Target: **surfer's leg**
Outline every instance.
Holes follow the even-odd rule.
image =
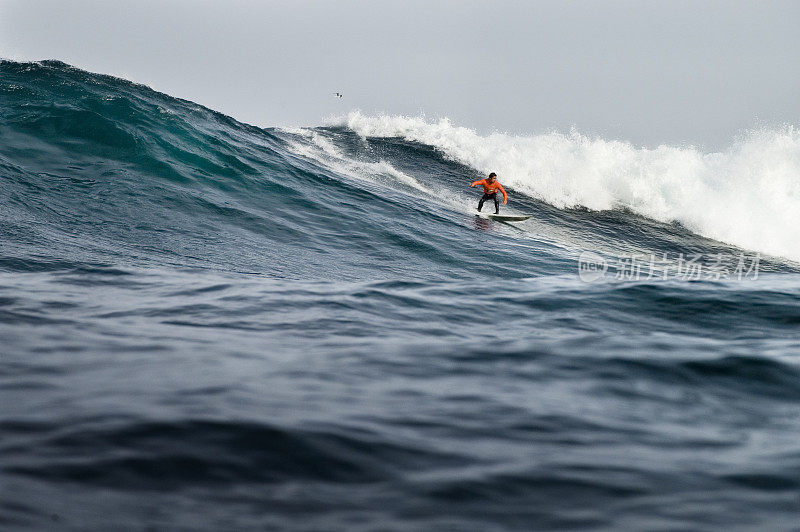
[[[480,212],[485,201],[485,200],[489,198],[490,197],[486,194],[484,194],[479,201],[478,207],[478,211]]]
[[[495,214],[499,214],[499,201],[496,193],[492,195],[495,207]]]

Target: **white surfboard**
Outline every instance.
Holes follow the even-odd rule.
[[[509,222],[514,221],[523,221],[529,219],[532,215],[508,215],[488,213],[477,213],[476,215],[481,217],[499,221]]]

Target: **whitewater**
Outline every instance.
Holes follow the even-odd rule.
[[[58,61],[0,62],[0,528],[11,530],[441,530],[794,530],[797,524],[800,469],[797,404],[800,399],[800,248],[797,243],[800,139],[794,126],[748,132],[716,154],[691,146],[645,148],[577,133],[485,134],[441,120],[354,112],[310,128],[255,127],[189,101],[120,78],[83,71]],[[479,192],[468,183],[495,171],[511,197],[502,212],[531,214],[524,223],[499,223],[474,216]],[[633,269],[634,257],[659,259],[655,270]],[[588,253],[601,269],[581,270]]]

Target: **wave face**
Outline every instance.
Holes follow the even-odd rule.
[[[786,529],[796,526],[800,465],[796,408],[800,386],[800,270],[798,266],[798,133],[792,129],[752,133],[723,153],[705,154],[693,148],[637,149],[626,143],[555,133],[530,137],[478,134],[443,122],[352,114],[322,127],[292,130],[250,127],[209,109],[118,78],[88,73],[56,61],[25,63],[0,63],[0,379],[1,527],[11,529],[324,529],[328,530],[727,529],[732,527]],[[474,216],[478,193],[467,184],[488,171],[498,172],[511,197],[503,212],[532,215],[517,225],[499,223]],[[713,257],[748,258],[749,275],[709,275]],[[601,278],[587,283],[578,264],[586,251],[603,265]],[[656,269],[639,278],[624,257],[659,257]],[[687,275],[689,257],[703,257],[704,275]],[[762,252],[754,279],[752,256]]]

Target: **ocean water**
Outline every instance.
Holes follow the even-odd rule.
[[[496,133],[485,137],[443,121],[353,113],[310,129],[257,128],[129,81],[85,72],[56,61],[25,63],[2,61],[0,70],[0,529],[22,530],[800,530],[800,134],[792,128],[748,132],[717,154],[689,146],[647,149],[570,132],[521,137]],[[478,192],[467,184],[494,170],[511,194],[504,212],[532,214],[522,223],[502,224],[474,216]]]

